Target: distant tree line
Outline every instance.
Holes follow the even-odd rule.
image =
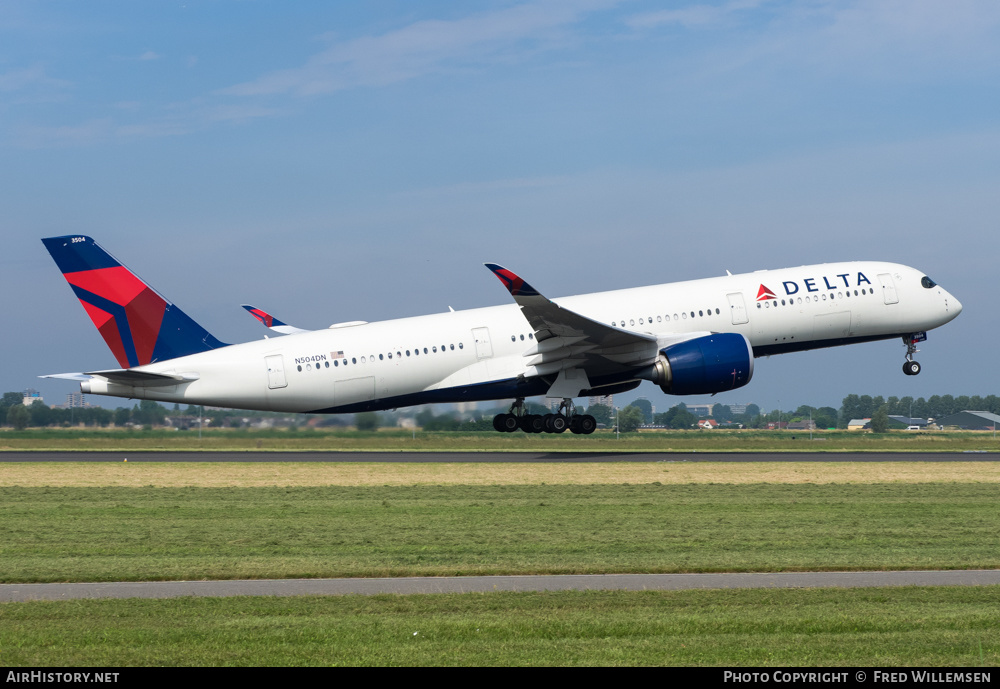
[[[844,398],[840,411],[840,427],[845,428],[850,419],[871,418],[882,406],[886,406],[886,414],[890,416],[897,415],[918,418],[932,418],[937,419],[966,410],[985,411],[1000,414],[1000,397],[994,395],[984,396],[970,396],[934,395],[928,398],[898,397],[892,396],[888,397],[851,394]]]

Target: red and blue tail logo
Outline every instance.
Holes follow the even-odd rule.
[[[165,299],[88,237],[78,235],[42,239],[45,245],[122,368],[128,368],[226,346]]]
[[[536,290],[515,273],[496,264],[487,263],[483,265],[486,265],[506,287],[512,296],[540,296]]]

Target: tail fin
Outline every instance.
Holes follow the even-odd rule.
[[[129,368],[227,346],[208,332],[115,259],[91,238],[80,234],[42,239],[44,244],[122,368]]]

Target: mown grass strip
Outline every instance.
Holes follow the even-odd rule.
[[[465,594],[404,596],[71,601],[0,604],[0,653],[6,666],[244,666],[531,665],[870,666],[996,666],[1000,659],[1000,587],[913,588],[874,589],[748,590],[658,592],[568,592]]]
[[[637,452],[692,451],[715,452],[923,452],[1000,451],[1000,442],[989,432],[911,432],[899,431],[882,434],[841,431],[823,431],[812,434],[788,431],[654,431],[624,434],[619,437],[606,430],[589,436],[482,432],[417,432],[389,429],[373,432],[313,430],[205,430],[199,439],[197,431],[79,429],[22,430],[0,429],[0,453],[5,450],[85,451],[90,450],[237,451],[431,451]]]
[[[450,463],[224,462],[171,463],[142,460],[126,462],[80,462],[0,463],[0,486],[98,487],[103,486],[142,487],[243,487],[431,485],[496,485],[661,483],[666,484],[708,483],[744,484],[751,483],[933,483],[937,482],[1000,483],[1000,462],[775,462],[703,463],[680,460],[671,462],[503,463]]]
[[[632,485],[337,486],[270,488],[0,488],[0,580],[7,582],[153,580],[485,574],[1000,568],[1000,491],[995,483],[928,484]]]

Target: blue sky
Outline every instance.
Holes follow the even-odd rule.
[[[7,249],[0,254],[0,286],[4,307],[2,391],[36,387],[51,401],[61,401],[73,384],[36,380],[38,374],[112,367],[115,362],[38,241],[56,234],[88,233],[223,341],[245,341],[263,334],[238,304],[253,302],[304,328],[355,319],[375,320],[506,302],[506,294],[481,263],[506,264],[551,296],[838,260],[887,259],[922,268],[961,300],[966,311],[923,345],[921,376],[902,375],[903,345],[886,342],[760,360],[749,387],[715,399],[791,408],[803,403],[838,406],[844,395],[997,394],[992,362],[1000,175],[1000,5],[990,0],[930,0],[667,3],[634,1],[436,2],[0,2],[0,225]],[[676,403],[647,383],[640,390],[661,409]]]

